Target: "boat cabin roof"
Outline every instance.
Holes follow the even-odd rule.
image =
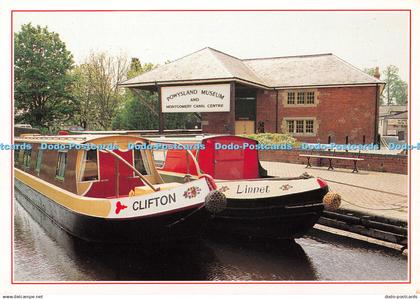
[[[255,141],[255,140],[240,136],[225,134],[221,134],[217,135],[205,135],[187,136],[183,137],[177,136],[164,136],[152,137],[148,137],[148,139],[154,142],[163,142],[161,143],[168,142],[189,143],[202,143],[204,139],[205,140],[212,139],[226,138],[230,138],[232,137],[241,139],[246,140],[250,140]]]
[[[92,143],[105,142],[109,143],[118,142],[149,142],[149,140],[138,136],[130,135],[105,135],[107,134],[101,135],[60,135],[46,136],[35,134],[24,134],[19,137],[15,138],[15,142],[39,143],[58,144],[81,144]]]

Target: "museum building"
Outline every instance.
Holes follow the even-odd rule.
[[[324,54],[263,58],[241,59],[211,48],[205,48],[123,82],[121,86],[158,92],[160,100],[160,126],[163,131],[163,113],[180,112],[200,112],[203,133],[230,134],[256,133],[260,132],[289,133],[301,141],[327,143],[369,143],[377,141],[379,105],[379,99],[385,83],[379,80],[379,71],[372,77],[331,53]]]

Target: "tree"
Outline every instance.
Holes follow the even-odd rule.
[[[397,104],[398,105],[405,105],[407,102],[407,83],[401,79],[398,73],[399,71],[398,67],[393,65],[389,65],[384,72],[384,80],[387,84],[384,91],[386,101],[387,105]]]
[[[124,99],[124,91],[118,87],[119,83],[126,79],[128,68],[128,63],[126,57],[122,56],[116,57],[109,56],[105,53],[93,53],[86,59],[85,63],[76,68],[73,73],[76,83],[74,84],[73,93],[79,105],[75,118],[82,127],[94,130],[98,129],[107,130],[111,128],[113,120],[120,106]]]
[[[72,82],[72,78],[69,73],[73,65],[73,56],[66,48],[66,46],[57,33],[50,32],[47,27],[34,26],[30,23],[22,26],[20,31],[14,34],[14,78],[15,122],[22,122],[27,123],[44,130],[48,128],[57,127],[68,120],[73,113],[75,106],[70,90]]]
[[[158,102],[159,100],[157,94],[149,91],[134,89],[127,89],[125,96],[125,100],[121,108],[113,120],[112,125],[113,129],[138,130],[149,130],[158,129],[159,125],[158,120]],[[194,126],[197,122],[197,116],[193,113],[169,113],[165,115],[165,129],[180,129]],[[130,68],[127,77],[132,78],[151,70],[158,66],[151,63],[142,64],[138,58],[132,58]]]
[[[94,89],[92,85],[89,81],[89,67],[86,63],[81,65],[77,66],[73,69],[72,74],[74,81],[72,91],[72,93],[77,103],[77,109],[73,119],[74,123],[85,129],[97,129],[99,126],[97,119],[98,115],[99,114],[95,113],[97,105],[94,98]]]
[[[407,102],[407,91],[408,87],[406,82],[401,79],[399,75],[399,68],[393,65],[388,65],[385,69],[381,75],[382,79],[386,84],[383,94],[381,96],[381,105],[391,105],[395,104],[400,105],[405,105]],[[375,68],[365,68],[364,72],[374,77],[375,72]]]
[[[112,122],[112,128],[115,129],[138,130],[150,130],[158,128],[158,99],[156,94],[154,93],[142,90],[138,90],[126,89],[122,106],[116,114]],[[127,75],[129,79],[151,70],[158,66],[151,63],[142,64],[138,58],[132,58],[130,66]]]

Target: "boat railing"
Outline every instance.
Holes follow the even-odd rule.
[[[18,137],[19,139],[28,140],[48,140],[67,141],[86,141],[87,139],[87,137],[72,137],[68,135],[58,136],[47,136],[36,134],[38,135],[32,135],[26,134],[23,136]]]

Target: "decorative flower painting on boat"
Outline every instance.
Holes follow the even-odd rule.
[[[227,186],[223,186],[219,188],[219,191],[223,193],[231,189]]]
[[[292,188],[293,188],[293,186],[289,184],[285,184],[283,185],[279,188],[283,191],[286,191]]]
[[[200,195],[201,189],[201,188],[193,186],[193,187],[188,188],[184,193],[183,196],[186,198],[190,198],[188,199],[195,198],[199,193]]]

